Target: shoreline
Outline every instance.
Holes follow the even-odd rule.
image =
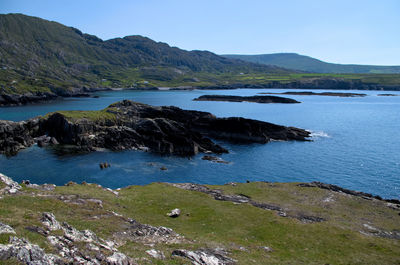
[[[119,88],[78,88],[71,91],[64,91],[60,93],[46,92],[39,92],[35,93],[29,92],[22,94],[14,94],[0,93],[0,107],[17,106],[40,103],[45,103],[54,100],[72,97],[91,97],[93,93],[101,91],[120,91],[127,90],[150,91],[169,91],[192,90],[223,90],[246,89],[299,89],[322,90],[346,90],[369,91],[400,91],[400,86],[392,85],[366,84],[368,83],[344,81],[332,79],[323,79],[321,80],[313,80],[309,82],[301,81],[295,81],[287,83],[274,82],[263,84],[241,84],[243,83],[226,85],[194,86],[177,86],[167,87],[169,86],[134,88],[135,87]]]

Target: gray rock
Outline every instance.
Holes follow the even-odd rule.
[[[124,254],[119,252],[114,252],[112,256],[107,257],[106,262],[107,260],[107,264],[112,265],[130,265],[134,264],[132,260]]]
[[[42,218],[41,220],[42,224],[46,226],[50,231],[61,230],[62,230],[62,228],[58,221],[57,221],[55,217],[52,213],[45,212],[42,214]]]
[[[179,244],[187,241],[183,236],[177,233],[170,228],[164,227],[162,226],[156,227],[146,224],[142,224],[134,220],[130,220],[130,225],[128,229],[122,232],[115,233],[113,238],[117,238],[121,240],[133,240],[133,241],[145,244],[156,244],[160,243],[167,244]]]
[[[163,252],[158,250],[152,249],[148,250],[147,249],[146,253],[153,258],[158,259],[165,259],[165,256]]]
[[[186,258],[190,260],[192,264],[197,265],[225,265],[234,264],[237,262],[234,259],[227,257],[227,253],[224,250],[216,248],[218,249],[206,249],[194,251],[186,250],[183,249],[175,250],[172,253],[173,256],[178,256]]]
[[[65,264],[65,262],[58,256],[50,254],[46,254],[38,245],[31,244],[25,239],[20,239],[16,237],[11,237],[9,244],[5,245],[0,244],[0,260],[6,260],[11,258],[15,258],[24,263],[31,265],[44,265]]]
[[[58,251],[59,255],[65,258],[69,263],[78,264],[96,264],[127,265],[135,264],[134,263],[131,258],[122,253],[118,252],[113,241],[107,241],[96,236],[96,234],[89,230],[79,231],[75,228],[64,222],[61,226],[55,218],[53,214],[47,213],[43,214],[42,222],[48,229],[52,228],[61,227],[61,230],[65,233],[61,236],[52,236],[54,235],[47,236],[47,239],[52,246]]]
[[[267,252],[271,252],[274,250],[270,247],[266,246],[261,246],[263,247],[259,247]]]
[[[79,231],[77,229],[66,223],[63,223],[63,225],[62,230],[63,228],[65,238],[66,238],[73,242],[85,242],[89,243],[93,242],[97,242],[99,241],[97,237],[93,232],[89,230]]]
[[[174,218],[179,217],[181,213],[180,209],[176,208],[174,209],[166,215],[169,215],[167,216]]]
[[[1,190],[0,189],[0,194],[14,194],[18,192],[22,187],[16,182],[14,181],[10,178],[0,173],[0,181],[2,182],[7,186]]]
[[[14,229],[10,226],[1,222],[0,223],[0,234],[16,234]]]

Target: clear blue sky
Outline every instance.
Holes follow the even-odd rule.
[[[188,50],[208,50],[220,54],[226,53],[239,54],[257,54],[283,52],[294,52],[318,58],[329,62],[390,65],[400,65],[400,0],[263,0],[142,0],[78,0],[0,0],[0,13],[22,13],[59,22],[105,39],[139,34]]]

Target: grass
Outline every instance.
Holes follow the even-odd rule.
[[[305,213],[324,217],[328,221],[319,223],[305,224],[293,218],[285,218],[278,216],[275,212],[263,210],[247,204],[236,205],[231,202],[217,201],[207,194],[178,189],[168,184],[156,183],[145,186],[132,186],[122,189],[117,196],[94,185],[74,185],[57,187],[55,191],[49,192],[39,191],[47,195],[76,195],[80,198],[96,198],[103,201],[103,209],[92,203],[77,205],[65,203],[55,198],[32,196],[31,191],[24,188],[26,194],[17,196],[8,196],[0,201],[0,221],[10,224],[16,230],[18,235],[25,237],[49,251],[54,251],[48,246],[45,238],[24,228],[30,225],[40,225],[39,219],[43,211],[53,212],[59,221],[66,221],[80,230],[91,229],[101,237],[109,238],[124,226],[122,219],[109,213],[113,211],[141,222],[153,225],[170,227],[192,242],[176,245],[157,244],[154,248],[164,251],[167,258],[164,262],[152,260],[156,264],[187,264],[186,260],[171,257],[170,253],[176,248],[197,249],[203,247],[224,247],[239,264],[400,264],[400,242],[396,240],[362,235],[360,231],[364,223],[389,231],[400,228],[398,212],[387,207],[380,201],[371,201],[315,188],[302,188],[292,184],[247,183],[234,186],[225,185],[209,187],[221,189],[228,194],[244,194],[257,201],[279,205],[290,213]],[[135,242],[128,242],[119,249],[132,257],[150,257],[144,252],[151,247]],[[174,208],[181,208],[182,214],[177,218],[169,218],[165,214]],[[272,247],[273,251],[267,252],[260,248],[264,246]],[[323,201],[332,194],[334,201],[329,203]],[[94,216],[102,216],[96,220]]]
[[[96,111],[59,111],[51,113],[46,114],[45,118],[55,113],[57,113],[61,114],[67,118],[69,120],[74,121],[82,119],[85,119],[93,121],[101,121],[112,120],[116,120],[116,118],[115,114],[106,111],[108,110],[107,109]]]

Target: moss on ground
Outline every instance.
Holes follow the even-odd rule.
[[[61,186],[52,191],[41,191],[32,194],[32,189],[23,188],[23,194],[6,196],[0,200],[0,221],[11,225],[18,234],[43,247],[49,252],[53,251],[47,242],[45,237],[27,230],[27,226],[40,226],[40,217],[42,212],[52,212],[60,222],[65,221],[81,230],[90,229],[103,238],[111,238],[113,233],[123,230],[123,220],[112,212],[155,226],[165,226],[171,228],[189,240],[186,244],[157,244],[153,247],[164,252],[167,258],[164,262],[152,259],[144,252],[152,247],[136,242],[128,242],[118,249],[131,256],[138,258],[147,258],[142,264],[149,262],[153,264],[187,264],[187,260],[171,257],[171,251],[180,248],[191,249],[223,247],[229,251],[231,257],[238,260],[238,264],[400,264],[400,240],[361,234],[364,223],[386,231],[400,230],[400,219],[399,212],[386,206],[385,202],[376,200],[371,201],[356,197],[317,188],[298,187],[295,183],[268,183],[256,182],[235,185],[210,186],[211,188],[223,190],[225,194],[243,194],[250,197],[255,201],[278,205],[290,214],[300,213],[324,217],[326,221],[318,223],[305,223],[293,218],[280,216],[274,211],[263,210],[248,204],[236,204],[225,201],[218,201],[209,195],[200,192],[183,190],[164,183],[156,183],[144,186],[131,186],[120,190],[118,196],[93,184]],[[79,204],[67,203],[57,198],[62,195],[73,195],[82,199],[95,198],[103,201],[103,208],[94,203]],[[175,208],[181,209],[182,213],[179,218],[169,218],[166,213]],[[263,246],[273,248],[272,252],[264,251]],[[1,242],[5,240],[2,235]]]

